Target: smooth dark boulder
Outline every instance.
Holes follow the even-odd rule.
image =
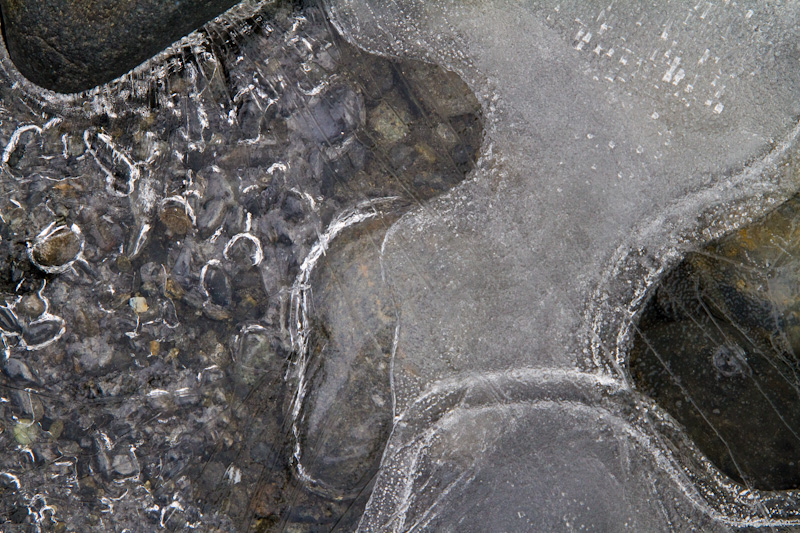
[[[687,255],[684,260],[664,276],[645,305],[635,330],[629,368],[635,385],[679,421],[697,446],[722,472],[743,485],[765,491],[794,490],[800,487],[800,348],[800,267],[797,223],[800,210],[800,196],[795,196],[770,214]]]
[[[11,58],[21,73],[32,82],[51,90],[63,93],[79,92],[109,81],[127,72],[183,36],[198,28],[236,3],[236,0],[71,0],[50,0],[46,2],[27,0],[1,0],[3,35]]]

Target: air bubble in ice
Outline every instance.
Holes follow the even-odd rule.
[[[750,371],[747,363],[745,350],[741,346],[734,344],[723,345],[716,349],[713,355],[713,364],[720,374],[726,377],[741,376],[746,374]]]

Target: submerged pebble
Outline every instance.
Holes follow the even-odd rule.
[[[191,230],[193,225],[192,220],[188,214],[186,208],[180,205],[174,204],[169,204],[161,208],[159,214],[159,218],[167,230],[175,235],[182,236],[186,234]]]
[[[142,314],[148,311],[149,307],[146,298],[139,296],[133,297],[129,300],[129,304],[136,314]]]
[[[10,358],[5,361],[3,367],[3,371],[13,380],[22,380],[31,382],[35,382],[35,378],[26,364],[18,359]]]
[[[76,224],[68,226],[64,224],[58,225],[51,223],[28,245],[28,254],[31,261],[40,269],[48,273],[60,273],[66,270],[77,258],[83,247],[83,240],[80,229]]]
[[[276,372],[280,367],[280,363],[276,360],[276,352],[268,329],[258,324],[244,324],[233,340],[235,360],[235,370],[237,379],[249,386],[256,384],[263,376]]]
[[[16,335],[22,332],[22,328],[16,314],[11,308],[4,306],[0,306],[0,329],[6,334]]]
[[[63,335],[65,331],[64,321],[56,317],[51,318],[46,318],[35,321],[23,328],[22,334],[22,338],[28,349],[37,349],[46,346],[55,341]]]
[[[33,420],[21,419],[13,426],[13,434],[17,444],[21,446],[28,446],[36,441],[39,433],[38,427]]]
[[[224,307],[230,305],[232,300],[232,291],[230,282],[227,275],[218,263],[205,265],[201,272],[201,277],[203,290],[210,300],[216,305]]]
[[[46,303],[40,298],[38,294],[31,293],[23,296],[15,307],[16,310],[22,315],[28,318],[36,318],[46,311]]]

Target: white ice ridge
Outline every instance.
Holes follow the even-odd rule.
[[[658,436],[642,421],[632,422],[616,411],[613,396],[633,398],[637,394],[621,380],[603,374],[564,369],[521,368],[503,372],[457,376],[431,384],[397,420],[383,457],[375,496],[371,499],[358,531],[390,531],[397,532],[424,529],[434,520],[438,505],[446,505],[446,498],[451,492],[462,490],[476,479],[475,469],[480,469],[481,453],[469,456],[477,464],[448,482],[446,486],[439,487],[440,495],[421,517],[410,524],[406,522],[412,508],[419,505],[420,491],[418,487],[423,465],[443,432],[459,431],[460,417],[467,412],[486,412],[476,418],[494,419],[498,408],[518,411],[557,410],[572,413],[584,413],[590,418],[595,418],[637,444],[662,471],[666,473],[684,496],[697,510],[730,527],[777,527],[795,525],[797,520],[730,512],[732,508],[746,509],[758,505],[758,495],[754,492],[720,485],[736,485],[725,479],[718,479],[716,490],[734,489],[734,500],[727,502],[728,508],[709,501],[708,494],[694,485],[684,468],[672,454],[664,453]],[[391,494],[382,493],[388,484]],[[480,431],[473,438],[480,442]],[[478,446],[488,450],[489,443]],[[516,429],[513,425],[506,428],[510,432]],[[655,411],[650,416],[659,417]]]
[[[140,172],[139,165],[135,163],[115,145],[111,136],[102,132],[97,132],[96,137],[111,153],[111,164],[119,163],[123,163],[127,170],[126,191],[117,190],[114,186],[117,179],[112,170],[103,163],[98,155],[98,152],[91,139],[92,135],[89,129],[84,132],[84,142],[87,150],[92,156],[98,166],[106,176],[106,181],[107,191],[111,194],[120,197],[125,197],[129,196],[134,192],[136,184],[140,177]]]
[[[33,124],[24,125],[17,128],[12,134],[3,150],[1,162],[6,169],[11,156],[16,148],[22,135],[27,132],[34,132],[39,135],[50,128],[60,123],[63,119],[59,118],[53,118],[49,120],[41,127],[37,125]]]
[[[390,208],[400,197],[382,197],[361,202],[354,207],[343,211],[334,218],[311,249],[300,267],[300,271],[291,289],[290,335],[295,354],[295,360],[288,370],[286,376],[287,380],[293,378],[297,380],[297,387],[291,410],[292,426],[295,439],[295,456],[297,472],[301,479],[308,483],[315,482],[302,467],[299,439],[299,416],[306,393],[306,373],[308,362],[307,346],[309,333],[308,310],[311,304],[311,295],[310,279],[316,265],[325,254],[332,241],[345,229],[380,215],[382,208]]]

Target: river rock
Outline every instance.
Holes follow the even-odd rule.
[[[9,53],[16,66],[26,78],[48,89],[64,93],[79,92],[109,81],[123,74],[236,3],[232,0],[196,0],[189,9],[184,3],[161,0],[111,0],[85,1],[56,0],[45,2],[22,0],[1,0],[3,32]]]

